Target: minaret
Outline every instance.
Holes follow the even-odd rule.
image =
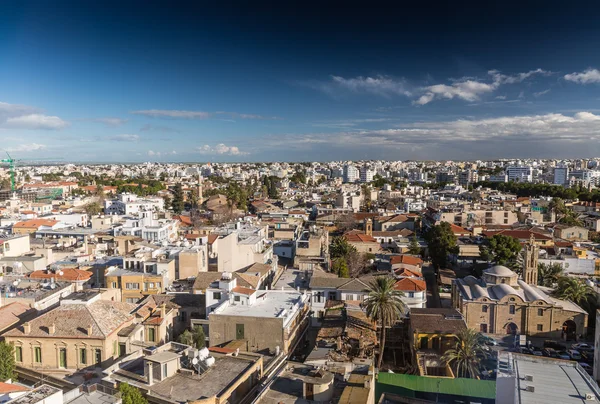
[[[529,243],[525,247],[523,265],[523,277],[526,283],[532,285],[537,285],[538,275],[538,265],[539,247],[535,243],[535,238],[533,233],[531,233]]]

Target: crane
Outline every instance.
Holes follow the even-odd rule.
[[[14,194],[16,188],[15,183],[15,163],[19,161],[25,161],[23,160],[17,160],[13,159],[7,151],[5,152],[8,157],[8,158],[0,160],[0,163],[6,163],[10,166],[9,167],[11,186],[11,190]],[[53,161],[58,160],[62,160],[62,158],[43,158],[39,159],[33,159],[30,161],[51,160]]]

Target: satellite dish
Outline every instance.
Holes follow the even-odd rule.
[[[19,282],[18,280],[15,280],[13,283],[14,286],[18,286]]]
[[[56,284],[54,283],[53,282],[50,286],[51,289],[55,289],[56,288]]]
[[[199,361],[198,358],[194,357],[192,360],[192,364],[195,365],[197,365]]]
[[[64,274],[64,273],[61,269],[58,273],[59,276],[63,276]]]

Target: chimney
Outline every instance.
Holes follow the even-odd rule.
[[[27,322],[23,324],[23,329],[25,334],[30,334],[31,332],[31,324],[28,322]]]
[[[87,334],[88,336],[92,336],[93,330],[93,329],[92,325],[89,325],[87,329]]]
[[[49,327],[49,333],[50,335],[54,335],[56,330],[55,325],[55,323],[52,323]]]
[[[147,381],[149,386],[152,386],[153,384],[153,369],[152,362],[148,361],[146,361],[147,369]]]
[[[166,307],[165,303],[162,303],[160,306],[160,315],[162,319],[166,318]]]

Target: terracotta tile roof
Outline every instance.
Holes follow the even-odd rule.
[[[23,338],[42,338],[46,337],[63,338],[104,339],[113,332],[133,320],[132,312],[136,306],[128,303],[101,300],[88,304],[72,304],[60,306],[28,322],[32,330],[26,335],[23,327],[14,328],[3,335]],[[54,324],[56,333],[50,336],[48,328]],[[90,337],[87,332],[89,326],[92,332]]]
[[[373,237],[363,233],[346,233],[345,235],[344,233],[344,238],[349,242],[374,243],[377,243],[377,240]]]
[[[457,225],[450,223],[451,229],[453,233],[458,235],[463,234],[471,234],[471,232]]]
[[[421,279],[407,277],[397,281],[394,286],[394,290],[405,291],[415,291],[420,292],[426,290],[426,282]]]
[[[30,389],[24,386],[14,384],[10,383],[0,382],[0,394],[5,394],[19,392],[25,392],[30,390]]]
[[[177,220],[182,224],[188,226],[192,226],[192,222],[191,217],[182,215],[176,215],[172,217],[174,218],[172,219]]]
[[[211,245],[217,240],[219,236],[215,234],[209,234],[208,237],[208,244]]]
[[[556,247],[572,247],[573,245],[572,243],[567,241],[558,240],[554,243]]]
[[[215,347],[210,347],[208,348],[210,352],[214,352],[224,354],[230,354],[235,352],[237,350],[233,349],[220,347],[214,346]]]
[[[49,279],[54,278],[58,281],[86,281],[92,277],[93,273],[91,272],[75,268],[62,268],[55,273],[55,272],[43,270],[34,271],[27,276],[32,279]],[[58,274],[62,271],[62,275]]]
[[[394,272],[396,276],[403,277],[408,277],[421,278],[422,276],[421,272],[411,270],[406,268],[400,268],[394,271]]]
[[[486,237],[491,237],[497,234],[501,234],[507,236],[513,237],[522,240],[529,240],[532,234],[533,234],[535,240],[552,240],[553,237],[542,234],[528,230],[491,230],[487,231],[483,231],[482,234]]]
[[[210,285],[212,283],[219,280],[223,273],[215,272],[201,272],[196,275],[196,278],[193,285],[193,289],[202,291],[207,289]]]
[[[18,323],[24,315],[32,309],[28,305],[18,302],[14,302],[0,308],[0,331],[5,330],[5,329]]]
[[[394,216],[386,220],[383,221],[386,223],[402,223],[410,220],[410,219],[407,215],[401,214]]]
[[[32,219],[30,220],[18,222],[13,225],[13,227],[20,228],[38,228],[42,226],[46,226],[51,227],[55,225],[59,222],[55,220],[43,219]]]
[[[368,218],[374,219],[375,218],[379,216],[379,213],[363,212],[359,212],[353,214],[355,220],[358,221],[362,221]]]
[[[407,264],[412,265],[419,266],[423,264],[423,260],[419,257],[404,254],[402,255],[397,255],[391,256],[390,260],[390,264],[392,265],[397,264]]]
[[[256,292],[256,290],[248,288],[238,286],[234,288],[233,287],[232,292],[240,294],[249,295],[251,295]]]

